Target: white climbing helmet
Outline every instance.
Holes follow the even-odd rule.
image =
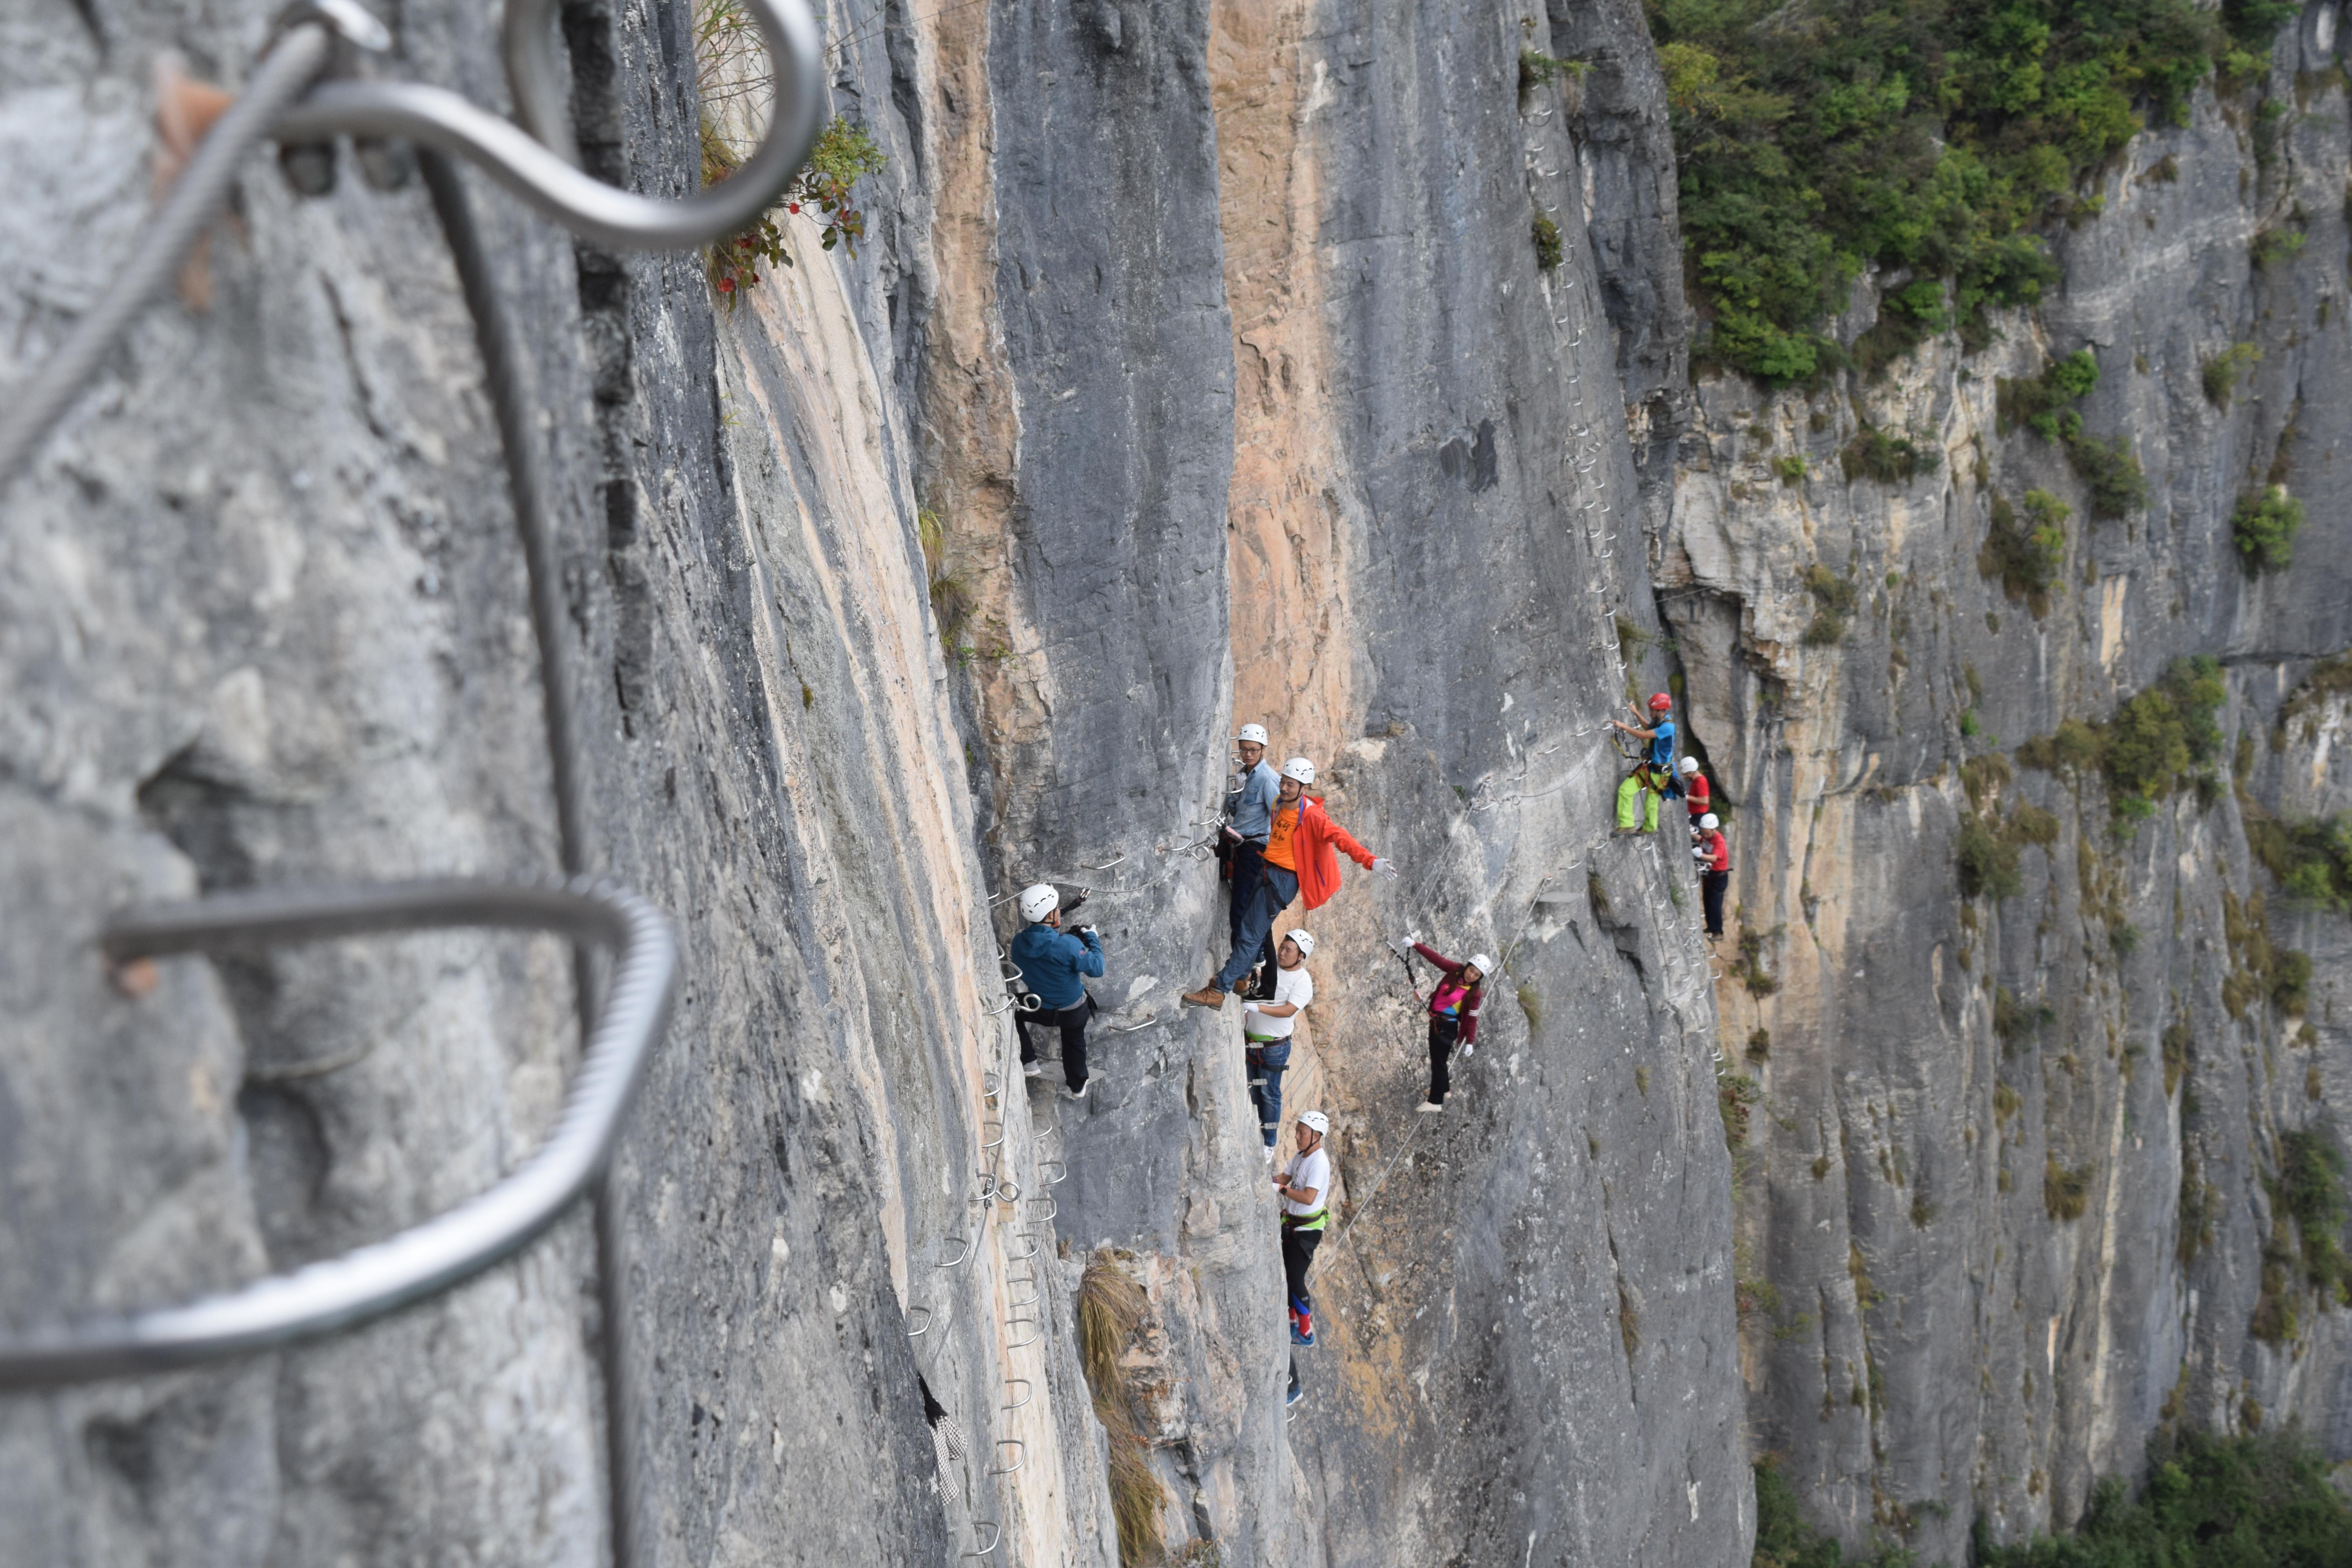
[[[1699,821],[1699,826],[1702,830],[1710,831],[1716,830],[1720,825],[1718,816],[1713,811],[1703,815]]]
[[[1268,735],[1265,726],[1255,723],[1250,723],[1241,726],[1237,738],[1239,742],[1265,746],[1268,742]]]
[[[1685,777],[1698,773],[1699,763],[1694,756],[1685,755],[1679,760],[1676,765],[1679,773]]]
[[[1295,1119],[1297,1124],[1307,1127],[1320,1136],[1328,1134],[1328,1121],[1325,1114],[1318,1110],[1307,1110],[1301,1113]]]
[[[1302,927],[1286,931],[1283,940],[1295,943],[1302,958],[1311,956],[1316,945],[1316,939]]]
[[[1058,891],[1050,884],[1039,883],[1024,889],[1019,896],[1019,909],[1024,920],[1033,922],[1039,921],[1058,908],[1060,901]]]
[[[1480,972],[1482,978],[1494,973],[1493,960],[1485,952],[1474,952],[1468,962],[1467,967],[1475,967]]]
[[[1297,781],[1304,786],[1314,784],[1316,777],[1315,764],[1308,759],[1304,757],[1293,757],[1287,760],[1281,770],[1281,776]]]

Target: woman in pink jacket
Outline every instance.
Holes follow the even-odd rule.
[[[1409,949],[1441,971],[1442,978],[1428,997],[1430,1068],[1429,1098],[1417,1109],[1423,1113],[1440,1112],[1450,1089],[1449,1061],[1457,1042],[1466,1049],[1475,1046],[1484,979],[1492,970],[1492,960],[1483,952],[1474,953],[1467,962],[1459,963],[1423,943],[1413,941]]]

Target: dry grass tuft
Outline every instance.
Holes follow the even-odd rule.
[[[1161,1514],[1166,1503],[1166,1492],[1150,1465],[1144,1438],[1135,1424],[1128,1373],[1119,1358],[1146,1317],[1149,1300],[1141,1285],[1106,1249],[1092,1257],[1081,1278],[1077,1314],[1082,1369],[1089,1386],[1095,1411],[1108,1437],[1108,1477],[1122,1565],[1159,1563],[1164,1556]]]

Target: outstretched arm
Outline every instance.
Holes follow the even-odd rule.
[[[1330,841],[1339,849],[1367,869],[1374,868],[1378,858],[1358,841],[1344,828],[1334,822],[1328,824]]]
[[[1413,951],[1442,972],[1450,973],[1462,966],[1427,944],[1416,942],[1412,945]]]

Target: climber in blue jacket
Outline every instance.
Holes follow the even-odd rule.
[[[1021,986],[1039,1005],[1014,1013],[1024,1076],[1038,1076],[1040,1071],[1030,1026],[1058,1026],[1066,1091],[1073,1100],[1084,1099],[1089,1080],[1086,1057],[1086,1026],[1096,1008],[1081,977],[1102,977],[1107,971],[1099,934],[1090,926],[1070,933],[1060,930],[1060,894],[1051,884],[1040,883],[1024,889],[1019,896],[1019,910],[1028,923],[1010,945],[1009,959],[1019,972]]]

